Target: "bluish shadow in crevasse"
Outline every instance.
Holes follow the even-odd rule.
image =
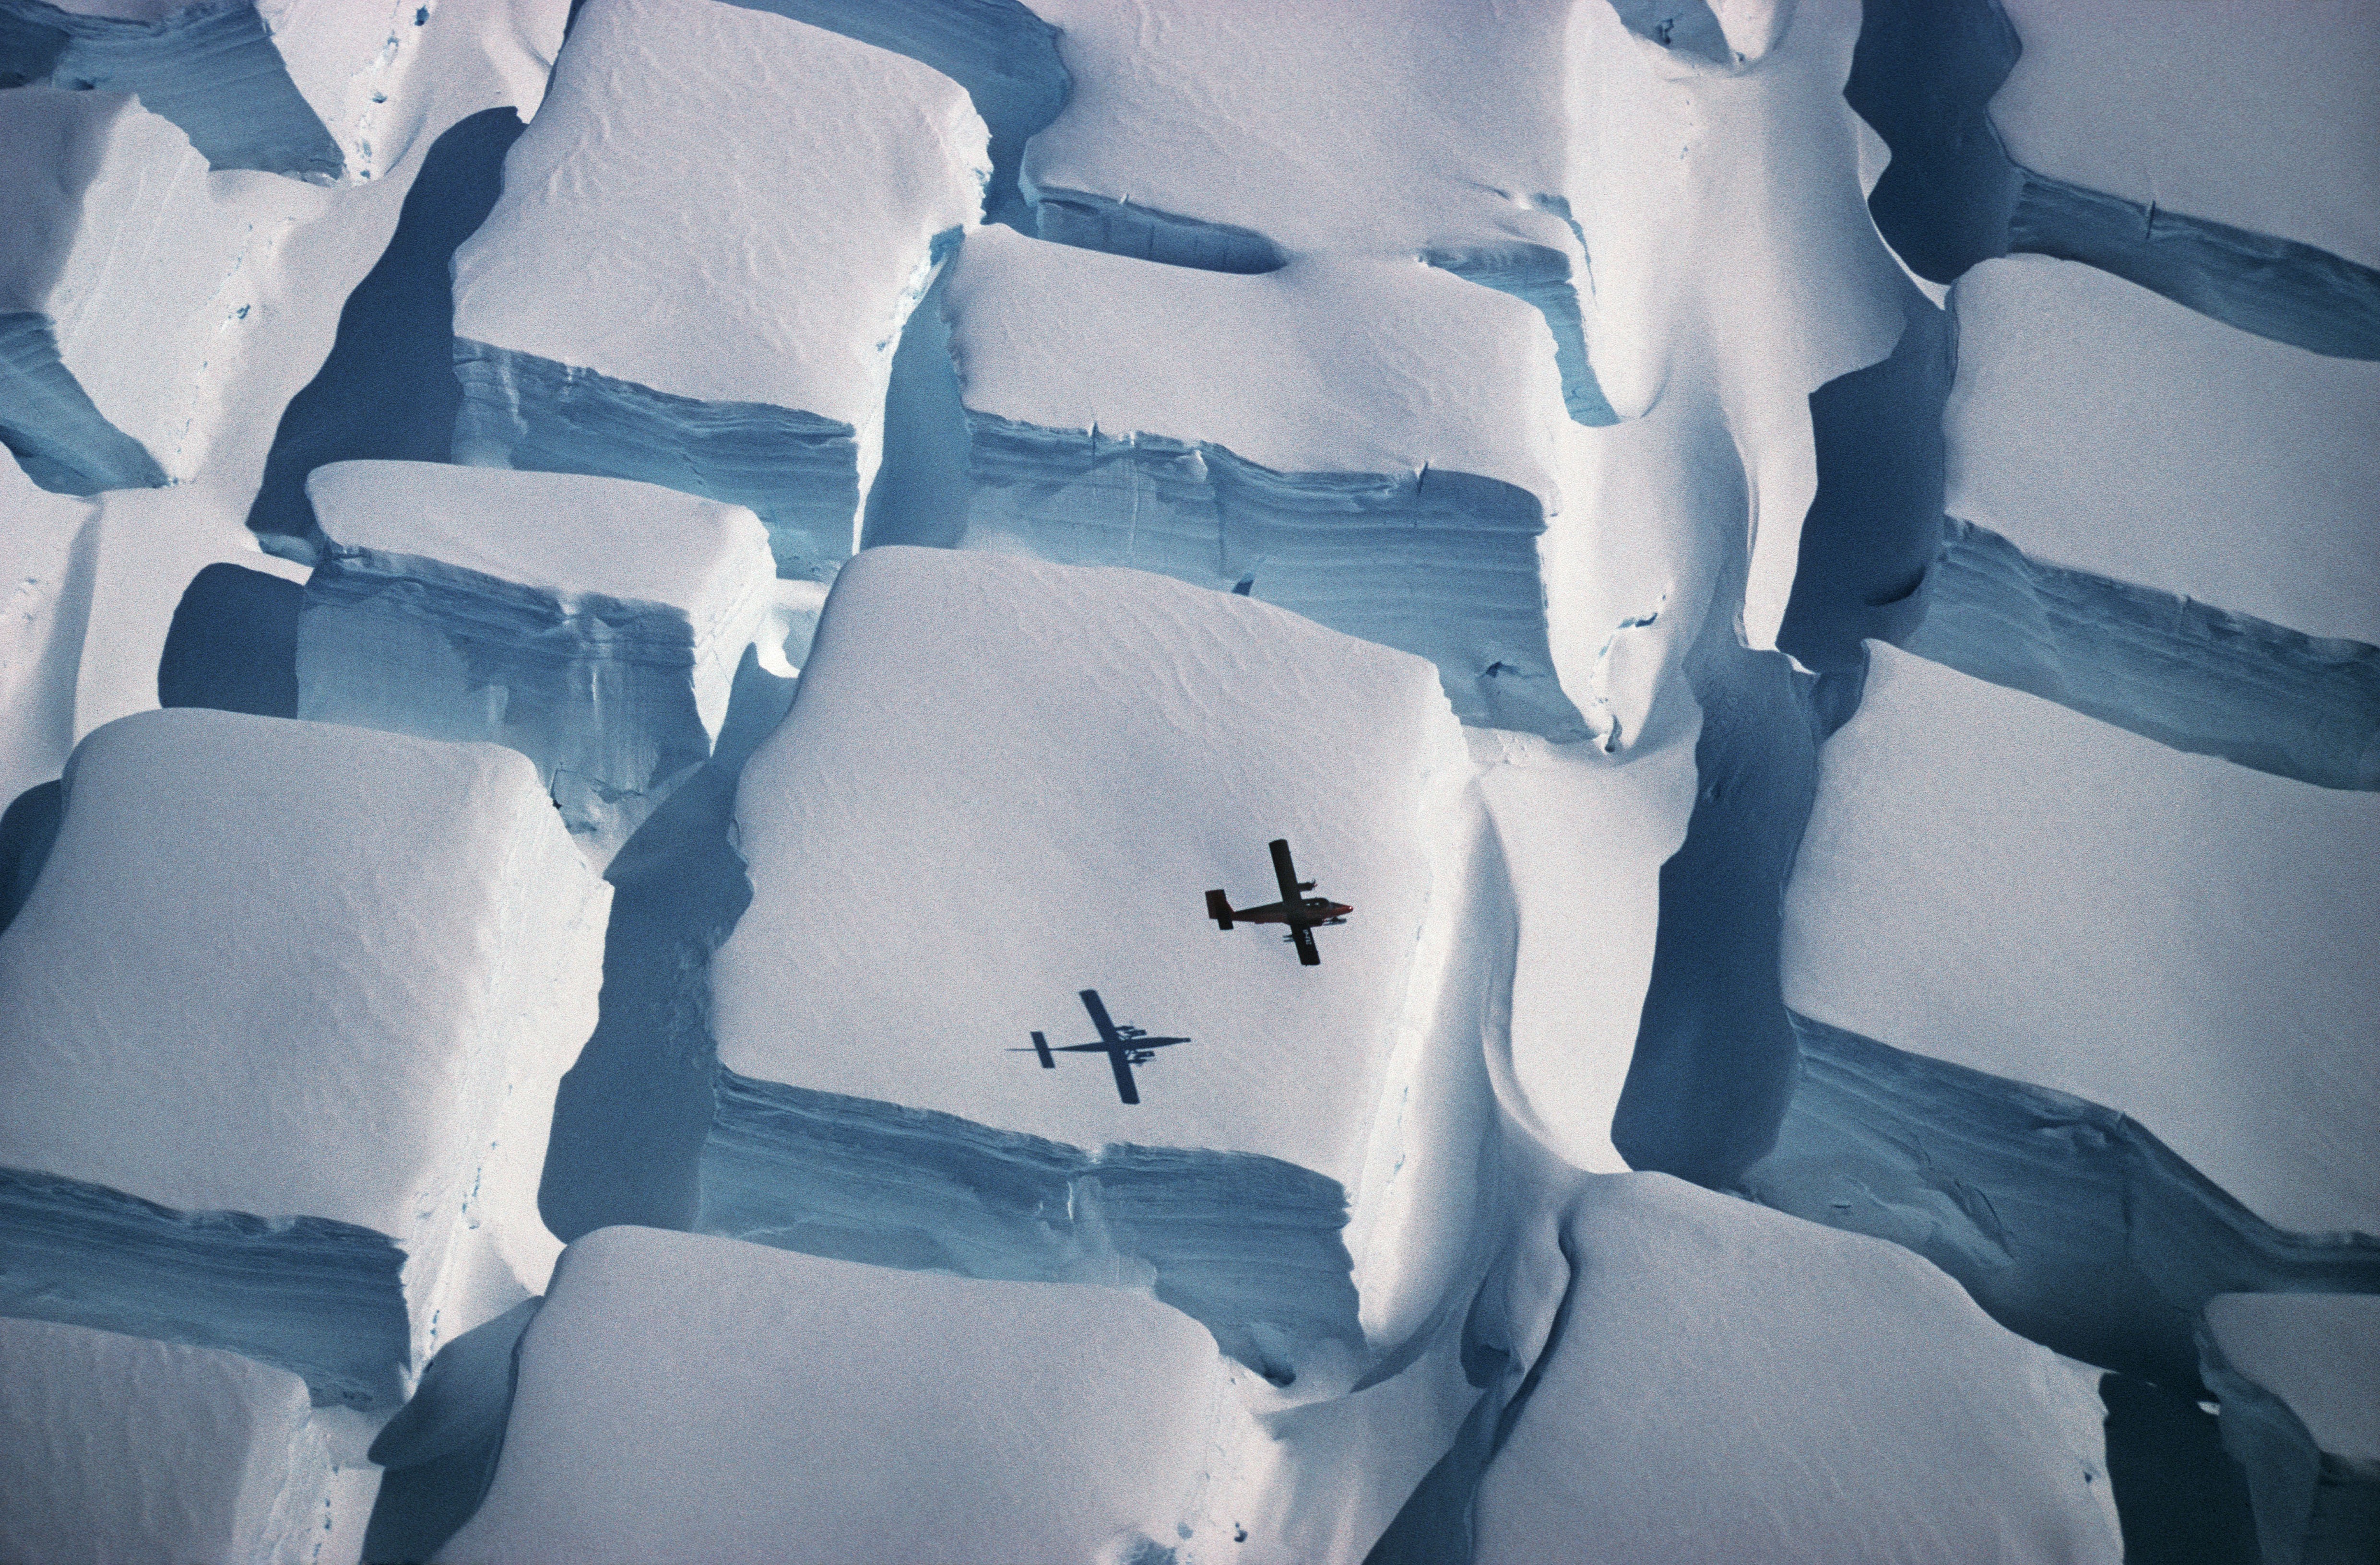
[[[449,1341],[431,1359],[413,1396],[373,1440],[367,1457],[384,1470],[363,1542],[363,1559],[371,1565],[426,1560],[473,1516],[492,1483],[516,1383],[519,1341],[543,1303],[534,1297]]]
[[[312,564],[322,540],[303,485],[313,468],[337,461],[371,458],[442,462],[448,460],[463,394],[455,371],[451,262],[455,249],[483,223],[501,190],[504,159],[524,127],[512,108],[493,108],[458,121],[433,142],[403,204],[389,248],[346,300],[332,351],[311,382],[290,401],[281,419],[247,524],[272,552]]]
[[[2380,359],[2380,273],[2311,246],[2131,201],[2034,173],[2011,160],[1990,122],[1987,105],[2021,55],[2021,42],[1997,0],[1865,0],[1863,26],[1844,96],[1888,146],[1893,158],[1870,196],[1870,209],[1885,239],[1921,276],[1948,284],[1982,261],[2012,253],[2033,253],[2087,263],[2241,330],[2330,357]]]
[[[2102,1377],[2098,1392],[2107,1410],[2105,1435],[2109,1484],[2119,1517],[2126,1565],[2260,1565],[2247,1481],[2238,1464],[2222,1448],[2216,1416],[2200,1407],[2195,1396],[2168,1390],[2133,1377],[2111,1373]]]
[[[2182,597],[2032,559],[1996,532],[1947,516],[1939,521],[1940,554],[1932,571],[1932,605],[1924,623],[1901,641],[1908,650],[1973,676],[2030,693],[2186,752],[2209,755],[2319,786],[2355,790],[2380,789],[2380,648],[2350,640],[2317,637]]]
[[[298,709],[296,659],[298,616],[306,588],[284,577],[226,563],[203,566],[186,589],[173,614],[162,653],[157,679],[159,704],[165,708],[192,707],[294,719]]]
[[[1901,1050],[1795,1014],[1799,1078],[1774,1148],[1733,1183],[1738,1192],[1783,1212],[1902,1244],[1951,1274],[2001,1325],[2069,1355],[2190,1396],[2204,1395],[2193,1333],[2198,1314],[2215,1294],[2238,1292],[2380,1292],[2380,1239],[2360,1234],[2310,1236],[2272,1228],[2127,1116],[2083,1099]]]
[[[986,192],[986,220],[1030,231],[1027,208],[1019,188],[1019,170],[1026,142],[1057,117],[1071,94],[1072,81],[1057,48],[1058,30],[1015,0],[731,0],[736,4],[786,17],[912,58],[965,87],[990,132],[991,178]]]

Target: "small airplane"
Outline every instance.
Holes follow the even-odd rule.
[[[1301,964],[1318,965],[1320,959],[1311,933],[1314,928],[1342,924],[1354,907],[1320,897],[1302,894],[1315,889],[1315,881],[1298,881],[1287,840],[1279,838],[1268,844],[1282,897],[1279,903],[1250,908],[1233,910],[1223,889],[1210,890],[1206,894],[1208,913],[1224,932],[1232,928],[1235,921],[1286,924],[1291,933],[1285,938],[1296,945]]]
[[[1056,1069],[1055,1052],[1103,1052],[1108,1055],[1122,1102],[1135,1106],[1141,1101],[1131,1068],[1153,1062],[1156,1049],[1194,1041],[1186,1037],[1149,1037],[1143,1028],[1112,1023],[1097,990],[1086,989],[1078,994],[1100,1037],[1098,1042],[1052,1047],[1042,1032],[1031,1032],[1032,1049],[1014,1049],[1011,1052],[1035,1052],[1043,1069]]]

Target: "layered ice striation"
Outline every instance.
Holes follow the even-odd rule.
[[[27,1562],[153,1559],[254,1561],[259,1565],[312,1565],[320,1559],[357,1559],[362,1533],[347,1494],[370,1470],[344,1477],[335,1450],[311,1412],[306,1383],[292,1374],[216,1349],[173,1344],[43,1320],[0,1319],[0,1558]]]
[[[2125,1114],[2262,1220],[2283,1230],[2380,1231],[2380,1157],[2374,1157],[2375,1083],[2367,1062],[2380,1023],[2360,910],[2380,894],[2380,802],[2189,754],[1880,646],[1859,712],[1821,752],[1818,798],[1786,900],[1784,999],[1803,1016],[1911,1052],[2071,1095]]]
[[[124,718],[88,737],[68,768],[64,827],[29,902],[0,940],[0,1024],[12,1090],[0,1109],[0,1166],[10,1170],[6,1312],[237,1351],[300,1376],[317,1401],[391,1407],[438,1344],[540,1288],[559,1245],[539,1222],[534,1201],[556,1083],[592,1027],[605,892],[569,841],[528,762],[512,752],[313,723],[185,708]]]
[[[712,964],[720,1106],[703,1171],[703,1228],[817,1253],[1000,1278],[1066,1278],[1149,1292],[1196,1316],[1231,1353],[1300,1402],[1339,1392],[1417,1337],[1469,1265],[1488,1097],[1481,1059],[1511,969],[1484,906],[1494,871],[1458,733],[1427,663],[1326,631],[1269,606],[1133,573],[902,547],[867,551],[838,579],[791,713],[746,768],[736,799],[737,843],[751,866],[752,904]],[[1300,872],[1357,913],[1320,934],[1321,965],[1305,967],[1269,926],[1219,931],[1199,897],[1220,885],[1242,905],[1275,896],[1265,842],[1288,839]],[[1124,1103],[1104,1057],[1068,1053],[1039,1068],[1030,1035],[1066,1046],[1094,1036],[1076,992],[1096,989],[1115,1021],[1188,1039],[1135,1067],[1139,1103]]]
[[[66,494],[160,485],[189,475],[205,444],[194,437],[190,387],[215,348],[222,311],[209,309],[238,260],[247,224],[237,210],[217,200],[204,163],[179,129],[125,95],[31,87],[0,92],[0,208],[12,215],[0,236],[0,439],[35,484]],[[168,260],[149,264],[151,239],[161,231],[175,236]]]
[[[1024,551],[1061,563],[1129,565],[1282,606],[1334,629],[1431,659],[1463,720],[1574,740],[1588,731],[1554,668],[1547,619],[1547,527],[1563,507],[1556,431],[1564,419],[1551,346],[1524,308],[1409,261],[1310,261],[1258,277],[1151,266],[988,229],[970,241],[951,276],[946,303],[969,437],[966,548]]]
[[[33,83],[130,95],[181,129],[206,165],[217,170],[256,170],[323,185],[381,178],[400,164],[438,98],[459,76],[453,54],[423,67],[422,55],[450,38],[463,50],[483,47],[504,82],[496,100],[533,108],[566,14],[565,0],[463,0],[443,5],[404,0],[0,0],[0,88]]]
[[[1522,1390],[1504,1412],[1472,1513],[1472,1561],[1575,1559],[1585,1538],[1598,1560],[1862,1559],[2117,1560],[2123,1554],[2106,1478],[2100,1405],[2084,1374],[1996,1326],[1938,1270],[1898,1247],[1825,1230],[1652,1173],[1591,1177],[1562,1219],[1563,1294]]]
[[[645,484],[581,475],[488,470],[426,463],[361,461],[318,468],[308,487],[326,540],[298,624],[298,716],[443,739],[504,743],[532,759],[570,829],[598,859],[607,859],[678,782],[706,760],[724,721],[736,668],[772,609],[773,570],[765,530],[747,509]]]
[[[960,232],[978,220],[987,164],[985,127],[960,85],[912,60],[800,22],[716,1],[591,0],[574,25],[544,107],[506,159],[504,191],[484,226],[455,254],[455,356],[465,394],[453,444],[458,462],[638,479],[750,507],[769,526],[781,576],[826,579],[856,546],[861,506],[878,465],[891,360],[904,323]]]
[[[1203,1332],[1160,1305],[1103,1289],[1002,1283],[853,1265],[700,1236],[612,1227],[576,1242],[560,1261],[550,1297],[521,1340],[517,1387],[492,1488],[477,1514],[434,1558],[462,1561],[705,1559],[722,1564],[952,1559],[1005,1562],[1105,1559],[1156,1561],[1226,1542],[1202,1514],[1237,1415]]]
[[[2198,1338],[2208,1385],[2221,1403],[2222,1442],[2246,1471],[2264,1559],[2347,1565],[2380,1553],[2380,1297],[2312,1294],[2278,1295],[2228,1294],[2209,1304]]]
[[[1870,197],[1879,231],[1917,273],[1945,284],[1988,259],[2023,252],[2079,261],[2148,289],[2230,326],[2321,355],[2380,359],[2380,271],[2311,243],[2191,212],[2263,207],[2255,215],[2288,224],[2300,216],[2240,188],[2258,180],[2290,186],[2299,140],[2262,149],[2279,167],[2210,172],[2173,154],[2164,103],[2189,95],[2198,127],[2229,117],[2273,127],[2269,92],[2339,93],[2343,129],[2361,103],[2364,79],[2353,75],[2360,25],[2346,10],[2317,22],[2311,51],[2274,40],[2299,28],[2275,29],[2243,12],[2193,20],[2200,38],[2143,55],[2135,26],[2163,18],[2163,10],[2142,7],[2129,27],[2121,6],[2069,18],[2062,8],[2024,6],[2024,27],[2013,26],[1998,0],[1871,0],[1845,95],[1888,145],[1893,158]],[[2159,202],[2154,182],[2143,200],[2036,171],[2019,159],[2029,142],[2056,158],[2074,140],[2096,144],[2097,159],[2123,165],[2123,177],[2153,162],[2175,164],[2191,192],[2173,206]],[[2081,64],[2059,103],[2054,87],[2016,88],[2014,103],[1997,101],[2022,53],[2020,31],[2047,31],[2054,55]],[[2109,103],[2103,84],[2108,75],[2135,79],[2145,103]],[[2013,120],[2021,155],[2012,157],[1999,121]]]
[[[2184,751],[2213,755],[2278,775],[2337,789],[2380,789],[2380,649],[2361,641],[2315,637],[2190,599],[2031,558],[1996,532],[1947,517],[1923,626],[1901,642],[1911,651],[1992,683],[2028,692]]]
[[[2060,1353],[2192,1398],[2203,1394],[2193,1329],[2208,1301],[2229,1292],[2380,1292],[2380,1240],[2286,1231],[2260,1219],[2133,1119],[2098,1103],[1901,1049],[1796,1015],[1800,1059],[1791,1103],[1773,1150],[1741,1177],[1740,1193],[1794,1216],[1899,1242],[1952,1275],[1998,1322]]]
[[[1350,11],[1288,9],[1253,0],[1165,0],[1127,11],[1087,0],[1046,0],[1039,10],[1058,26],[1060,49],[1078,91],[1027,150],[1022,175],[1039,237],[1179,266],[1240,273],[1269,272],[1307,256],[1416,259],[1522,299],[1539,312],[1557,346],[1566,410],[1583,425],[1616,421],[1590,359],[1596,305],[1584,230],[1572,215],[1579,140],[1589,114],[1577,74],[1576,10],[1588,0],[1493,13],[1407,0]],[[1148,47],[1150,30],[1197,40],[1190,53]],[[1208,59],[1231,59],[1228,72],[1190,67]]]

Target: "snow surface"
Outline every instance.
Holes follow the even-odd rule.
[[[1958,283],[1959,378],[1944,419],[1949,449],[1948,511],[1998,532],[2034,557],[2196,599],[2314,636],[2380,643],[2380,516],[2369,498],[2380,485],[2380,364],[2328,358],[2247,334],[2086,266],[2033,256],[1986,261]]]
[[[355,729],[186,709],[125,719],[79,746],[67,775],[66,817],[54,854],[24,910],[0,939],[0,1026],[12,1089],[0,1108],[0,1165],[65,1175],[180,1210],[327,1218],[386,1234],[404,1250],[417,1367],[438,1340],[540,1288],[560,1245],[542,1229],[535,1206],[555,1087],[593,1026],[607,890],[572,847],[527,761],[498,746],[442,744]]]
[[[1272,608],[1133,572],[1062,567],[990,555],[887,548],[859,555],[837,581],[791,715],[747,766],[736,801],[737,843],[752,867],[753,902],[712,968],[721,1063],[747,1077],[940,1112],[1078,1147],[1204,1148],[1281,1159],[1344,1188],[1364,1330],[1374,1345],[1394,1346],[1431,1316],[1465,1250],[1483,1093],[1468,1074],[1496,1025],[1503,921],[1459,733],[1425,663],[1318,628]],[[1202,892],[1221,885],[1240,905],[1277,900],[1265,843],[1286,836],[1302,874],[1357,912],[1318,934],[1323,963],[1309,969],[1265,926],[1220,932],[1205,916]],[[1137,1070],[1143,1102],[1123,1105],[1102,1057],[1065,1056],[1055,1072],[1037,1068],[1027,1034],[1067,1045],[1094,1037],[1075,991],[1097,988],[1116,1021],[1193,1038]]]
[[[309,587],[298,644],[298,716],[447,739],[503,742],[528,755],[563,808],[565,822],[605,859],[679,780],[707,757],[724,720],[737,663],[777,608],[767,532],[747,509],[616,479],[369,460],[319,467],[307,484],[328,546]]]
[[[2380,1467],[2380,1295],[2304,1293],[2230,1293],[2211,1300],[2204,1314],[2205,1331],[2232,1369],[2280,1399],[2303,1424],[2319,1450],[2352,1462]]]
[[[2118,1560],[2123,1553],[2108,1487],[2095,1387],[2055,1355],[1993,1325],[1953,1281],[1900,1246],[1811,1225],[1654,1173],[1589,1178],[1565,1219],[1562,1248],[1572,1268],[1560,1316],[1477,1495],[1475,1562],[1579,1559],[1582,1540],[1610,1565],[1694,1559]]]
[[[455,254],[455,327],[467,393],[456,455],[474,463],[531,467],[610,463],[604,469],[748,503],[777,528],[780,564],[789,576],[825,574],[856,546],[857,509],[876,467],[892,346],[941,256],[937,242],[979,218],[988,133],[959,85],[911,60],[799,22],[711,0],[594,0],[577,19],[546,108],[508,155],[504,193],[481,230]],[[635,407],[638,449],[578,448],[538,421],[620,416]],[[729,458],[701,443],[721,420],[753,419],[755,447]],[[844,499],[770,491],[856,484]],[[842,536],[832,515],[792,520],[793,507],[829,512],[844,506]],[[802,442],[856,441],[805,456]],[[570,412],[566,395],[594,406]]]
[[[1808,1016],[1906,1049],[2076,1095],[2127,1113],[2265,1219],[2287,1229],[2380,1232],[2380,1097],[2368,1064],[2380,1025],[2362,910],[2380,896],[2380,798],[2319,788],[2165,747],[2050,704],[1877,646],[1861,711],[1822,749],[1820,792],[1788,895],[1784,964],[1786,1003]]]
[[[240,1560],[261,1565],[333,1565],[359,1558],[363,1512],[339,1479],[333,1449],[311,1413],[306,1384],[294,1376],[230,1353],[41,1321],[0,1319],[0,1557],[23,1565],[103,1565],[133,1560]]]
[[[1166,1558],[1133,1550],[1135,1537],[1180,1546],[1179,1526],[1199,1527],[1230,1440],[1246,1427],[1201,1329],[1157,1304],[1103,1289],[984,1281],[853,1265],[708,1237],[612,1227],[572,1244],[520,1349],[518,1385],[493,1486],[480,1511],[436,1558],[467,1562],[846,1562],[967,1559],[991,1562]]]

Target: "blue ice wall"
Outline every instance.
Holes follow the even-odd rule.
[[[76,14],[36,0],[0,0],[0,88],[42,82],[64,88],[134,93],[148,110],[176,124],[214,169],[255,169],[327,183],[344,173],[344,156],[335,140],[297,89],[251,0],[195,0],[158,20],[145,21]]]
[[[1205,1324],[1223,1352],[1280,1386],[1294,1382],[1298,1348],[1332,1341],[1362,1347],[1351,1260],[1341,1234],[1349,1212],[1338,1182],[1297,1165],[1256,1154],[1113,1144],[1093,1151],[928,1110],[747,1078],[721,1068],[715,1117],[702,1160],[701,1231],[868,1264],[1020,1280],[1107,1280],[1135,1267],[1152,1274],[1155,1296]]]
[[[537,356],[454,338],[454,370],[464,389],[453,435],[453,458],[467,464],[632,479],[749,507],[768,526],[781,576],[828,579],[851,551],[855,518],[859,513],[856,431],[851,425],[815,414],[758,403],[714,403],[687,398]]]
[[[788,17],[917,60],[964,86],[990,132],[991,179],[986,193],[986,220],[1027,230],[1028,212],[1017,179],[1025,143],[1059,115],[1071,93],[1072,82],[1056,45],[1059,30],[1014,0],[731,0],[735,3]]]
[[[428,1365],[413,1397],[373,1439],[367,1457],[384,1470],[364,1538],[363,1559],[370,1562],[426,1560],[476,1512],[493,1480],[517,1379],[517,1344],[543,1302],[532,1299],[447,1342]]]
[[[1550,653],[1536,540],[1546,526],[1541,503],[1528,491],[1497,479],[1440,468],[1389,473],[1273,471],[1212,443],[1046,428],[969,412],[970,535],[1009,534],[1054,563],[1127,565],[1221,590],[1240,590],[1342,632],[1427,658],[1438,665],[1450,703],[1464,722],[1537,733],[1561,742],[1588,737],[1588,728],[1557,681]]]
[[[1909,284],[1900,294],[1904,327],[1889,357],[1824,384],[1809,395],[1817,482],[1800,536],[1797,572],[1777,645],[1814,671],[1847,672],[1863,666],[1864,638],[1903,645],[1927,613],[1928,571],[1938,551],[1947,457],[1941,418],[1954,378],[1954,321]]]
[[[106,419],[62,361],[53,323],[47,316],[32,311],[0,311],[0,440],[35,485],[54,492],[89,495],[114,489],[159,487],[168,482],[166,474],[145,447]]]
[[[2220,1433],[2223,1448],[2242,1467],[2252,1503],[2257,1542],[2263,1561],[2301,1565],[2366,1565],[2380,1555],[2380,1472],[2372,1462],[2343,1457],[2322,1450],[2306,1425],[2282,1399],[2240,1372],[2228,1361],[2210,1332],[2202,1328],[2198,1336],[2204,1378],[2221,1404]]]
[[[1947,284],[1981,261],[2015,252],[2035,253],[2088,263],[2242,330],[2335,358],[2380,358],[2380,273],[2315,248],[2131,201],[2036,174],[2010,160],[1989,120],[1986,106],[2021,55],[2021,41],[1997,0],[1864,0],[1864,21],[1844,96],[1888,144],[1893,158],[1870,196],[1870,208],[1885,239],[1920,275]]]
[[[451,261],[455,249],[482,224],[500,192],[504,155],[524,127],[514,109],[495,107],[459,120],[432,143],[407,196],[390,245],[343,306],[334,344],[322,369],[284,411],[247,524],[271,551],[310,563],[318,557],[322,538],[303,484],[315,467],[348,459],[447,460],[462,397],[454,365]]]
[[[2380,1292],[2380,1237],[2290,1233],[2266,1224],[2134,1122],[2095,1103],[1905,1051],[1795,1015],[1799,1077],[1773,1150],[1734,1182],[1742,1195],[1808,1219],[1896,1241],[1955,1276],[2002,1325],[2069,1355],[2191,1395],[2201,1391],[2195,1318],[2210,1298],[2227,1292]]]
[[[298,619],[306,588],[279,576],[225,563],[214,563],[201,569],[185,590],[170,623],[156,676],[160,707],[197,707],[273,717],[296,718],[298,704],[296,657]]]
[[[1724,625],[1706,633],[1686,659],[1686,673],[1704,715],[1695,752],[1697,792],[1683,843],[1661,869],[1655,952],[1636,1043],[1611,1127],[1614,1145],[1633,1170],[1665,1171],[1706,1185],[1724,1186],[1767,1152],[1788,1110],[1797,1052],[1779,977],[1784,889],[1815,796],[1817,746],[1855,709],[1865,667],[1815,676],[1793,670],[1785,656],[1743,649]]]
[[[617,1223],[690,1231],[698,1216],[700,1158],[712,1118],[715,1043],[709,1025],[709,963],[751,899],[745,865],[731,843],[735,781],[745,761],[789,708],[793,685],[762,672],[748,648],[740,665],[725,722],[708,762],[668,797],[623,845],[604,872],[614,890],[605,942],[597,1027],[559,1088],[540,1193],[540,1210],[550,1230],[566,1242]]]
[[[1425,250],[1419,258],[1427,263],[1521,299],[1540,312],[1555,339],[1557,362],[1567,411],[1574,422],[1602,428],[1619,421],[1593,370],[1577,284],[1568,256],[1548,247],[1516,243],[1440,248]],[[1565,199],[1539,196],[1535,203],[1560,216],[1579,234]]]
[[[1289,259],[1274,241],[1255,229],[1168,212],[1125,200],[1055,187],[1037,187],[1030,194],[1035,234],[1045,240],[1165,264],[1234,274],[1260,274],[1281,269]]]
[[[2319,638],[2179,596],[2035,560],[1987,528],[1945,517],[1928,617],[1901,643],[1910,650],[1978,678],[2036,695],[2171,746],[2331,788],[2380,789],[2380,648],[2350,640]]]
[[[0,1168],[0,1315],[67,1323],[141,1337],[227,1350],[285,1369],[306,1379],[317,1405],[341,1403],[367,1410],[394,1408],[401,1399],[411,1331],[399,1281],[405,1254],[378,1231],[326,1219],[175,1210],[107,1187],[42,1172]]]

